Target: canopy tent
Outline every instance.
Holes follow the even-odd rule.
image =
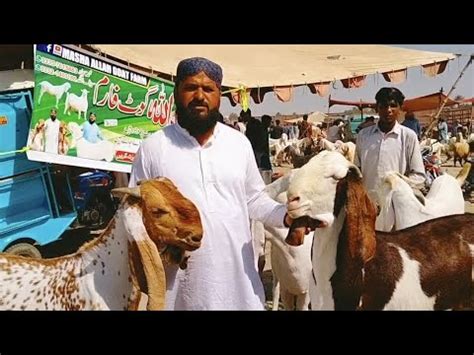
[[[231,88],[245,88],[256,103],[262,102],[265,94],[273,91],[282,102],[292,100],[293,87],[308,85],[312,93],[327,96],[331,84],[338,80],[342,81],[344,87],[362,87],[368,74],[382,73],[386,80],[395,83],[403,82],[406,77],[407,67],[422,66],[427,75],[433,76],[443,72],[448,61],[457,58],[455,54],[422,51],[379,45],[92,45],[83,47],[93,50],[112,59],[127,63],[133,63],[137,66],[161,77],[172,80],[176,72],[177,63],[186,57],[199,56],[209,58],[222,66],[224,73],[223,84],[224,90]],[[239,93],[228,94],[234,104],[241,101]]]
[[[324,122],[328,116],[325,114],[321,112],[315,111],[317,112],[314,112],[309,115],[308,116],[308,122],[313,123]]]
[[[321,112],[317,111],[314,112],[308,115],[308,122],[312,123],[316,123],[323,122],[329,117],[327,115]],[[286,119],[284,119],[284,122],[287,123],[296,123],[303,120],[302,115],[301,117]]]
[[[403,106],[403,110],[407,112],[413,112],[418,111],[435,109],[439,108],[445,99],[447,99],[445,106],[450,106],[460,103],[456,101],[449,98],[441,92],[439,92],[430,94],[410,99],[405,99]],[[337,104],[338,105],[356,106],[361,110],[364,108],[375,108],[375,102],[351,101],[336,100],[329,98],[329,107]]]
[[[447,99],[445,106],[451,106],[459,103],[458,102],[449,98],[444,94],[440,92],[435,93],[419,97],[411,99],[405,100],[403,107],[404,111],[409,112],[419,111],[426,110],[435,109],[439,108],[445,99]]]
[[[358,107],[360,111],[361,110],[365,108],[374,108],[375,110],[375,106],[376,106],[374,102],[365,102],[361,100],[359,101],[352,101],[336,100],[331,98],[331,95],[329,98],[329,107],[333,106],[334,105],[353,106]]]

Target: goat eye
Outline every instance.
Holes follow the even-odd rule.
[[[154,208],[153,210],[152,208],[152,213],[157,216],[161,216],[169,213],[170,212],[164,209],[158,208]]]

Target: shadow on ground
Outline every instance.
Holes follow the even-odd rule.
[[[98,236],[98,234],[92,234],[89,229],[83,228],[78,229],[74,229],[68,230],[62,235],[60,239],[54,242],[44,246],[40,250],[43,258],[52,258],[70,254],[75,253],[85,242],[89,241]]]

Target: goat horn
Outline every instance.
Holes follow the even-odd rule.
[[[120,194],[120,193],[124,194],[128,194],[135,197],[140,198],[141,198],[140,189],[139,187],[135,187],[131,188],[127,187],[122,187],[120,188],[116,188],[111,190],[112,193],[115,194]]]
[[[462,186],[468,176],[471,169],[471,164],[467,162],[466,162],[461,170],[456,177],[456,179],[458,182],[460,186]]]

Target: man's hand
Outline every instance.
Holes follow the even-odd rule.
[[[284,224],[286,228],[290,228],[291,224],[293,223],[293,219],[287,214],[289,213],[286,213],[284,219]]]
[[[277,172],[273,173],[271,177],[272,181],[272,182],[276,180],[284,175],[282,172]]]

